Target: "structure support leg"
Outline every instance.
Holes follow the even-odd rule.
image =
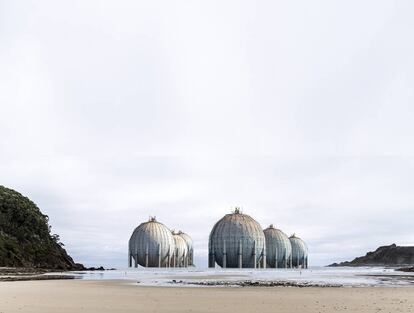
[[[256,253],[256,241],[254,241],[253,244],[253,253],[254,267],[256,270],[257,266],[257,261],[256,256],[257,258]]]
[[[278,268],[278,249],[276,246],[275,253],[275,268]]]
[[[214,252],[211,248],[209,251],[209,255],[208,266],[210,268],[214,268],[215,266],[215,257]]]
[[[226,244],[224,240],[223,245],[223,268],[226,268],[227,266],[227,259]]]
[[[238,261],[238,265],[240,269],[243,267],[242,260],[242,242],[240,239],[239,244],[239,248],[238,255],[239,259]]]
[[[145,267],[148,267],[149,263],[149,248],[147,244],[146,248],[145,257]]]
[[[161,265],[161,247],[162,246],[158,245],[158,266],[160,269]]]

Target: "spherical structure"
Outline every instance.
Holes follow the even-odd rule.
[[[275,228],[271,224],[264,232],[266,243],[266,255],[267,265],[272,268],[287,268],[290,264],[290,260],[292,249],[290,241],[287,235],[280,230]]]
[[[295,267],[300,267],[307,268],[308,258],[308,249],[304,241],[298,237],[294,234],[289,238],[292,248],[292,266]]]
[[[265,266],[265,237],[262,229],[258,222],[248,215],[242,214],[238,208],[231,214],[227,214],[214,225],[209,237],[209,266],[214,267],[215,262],[220,266],[224,268],[235,268],[239,267],[246,268],[255,268],[261,264]]]
[[[175,256],[174,262],[173,266],[182,267],[187,265],[188,249],[187,244],[183,237],[176,233],[174,232],[172,233],[175,244],[174,256]]]
[[[185,241],[187,245],[188,257],[188,265],[193,265],[193,242],[191,237],[187,234],[181,231],[180,230],[178,234],[185,240]]]
[[[157,221],[154,217],[147,222],[140,224],[134,231],[130,238],[129,243],[130,267],[132,264],[132,257],[135,261],[135,266],[139,265],[147,267],[165,267],[169,266],[170,260],[172,257],[175,246],[173,235],[169,229],[163,224]]]

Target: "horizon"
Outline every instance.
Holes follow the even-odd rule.
[[[116,263],[110,263],[112,262],[106,263],[102,262],[98,264],[92,263],[82,262],[77,259],[70,251],[68,251],[66,243],[61,240],[61,243],[63,243],[65,248],[69,254],[73,257],[75,262],[84,264],[88,267],[93,267],[104,266],[105,268],[109,268],[124,269],[128,268],[127,260],[124,263],[120,260],[120,255],[117,255]],[[365,256],[366,253],[374,251],[378,248],[384,246],[389,246],[396,243],[389,243],[373,247],[369,250],[363,251],[358,255],[350,256],[349,258],[335,261],[331,262],[327,264],[318,264],[314,262],[310,263],[310,268],[324,267],[329,265],[333,263],[339,263],[345,261],[352,261],[355,257]],[[208,258],[207,259],[208,251],[207,247],[205,247],[205,255],[201,255],[200,251],[195,248],[194,263],[196,268],[204,269],[208,268],[207,264]],[[186,231],[184,231],[179,227],[172,228],[167,225],[158,219],[158,217],[154,215],[148,215],[147,219],[141,221],[133,228],[128,236],[128,240],[125,244],[126,249],[128,250],[127,245],[129,240],[129,236],[132,234],[133,230],[141,224],[149,221],[153,218],[155,218],[157,222],[164,224],[166,227],[172,231],[182,231],[188,234]],[[243,207],[235,206],[231,207],[229,211],[225,213],[212,224],[210,229],[206,237],[208,238],[211,229],[213,228],[214,224],[227,214],[235,213],[235,209],[239,209],[241,214],[246,214],[252,216],[244,211]],[[258,221],[261,226],[263,230],[271,225],[276,228],[279,228],[271,223],[266,226],[264,226]],[[49,215],[49,223],[52,228],[51,234],[55,233],[53,226],[50,221],[51,217]],[[298,236],[296,232],[288,233],[284,233],[289,237],[293,235]],[[128,259],[128,254],[126,251],[124,258]],[[39,207],[43,214],[47,214]],[[37,204],[34,200],[29,197],[28,198]],[[315,254],[310,251],[310,255]],[[305,239],[305,243],[309,246]],[[405,246],[403,245],[397,245],[398,246]],[[73,244],[68,245],[72,246]],[[27,196],[23,194],[23,196]],[[61,235],[57,233],[59,236]]]
[[[16,190],[36,203],[74,260],[87,266],[126,267],[129,239],[135,227],[153,215],[169,228],[183,231],[193,238],[195,265],[206,268],[208,236],[213,225],[236,206],[259,222],[263,229],[272,224],[288,235],[295,233],[309,245],[309,266],[324,266],[335,262],[348,261],[384,245],[414,246],[413,220],[414,216],[414,105],[414,43],[412,39],[414,2],[379,0],[338,2],[326,1],[289,3],[268,1],[257,3],[233,1],[152,2],[80,0],[65,2],[27,0],[19,2],[0,1],[0,68],[0,185]]]

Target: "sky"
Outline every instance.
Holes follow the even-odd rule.
[[[74,259],[89,266],[122,267],[127,266],[127,243],[134,228],[154,215],[170,228],[187,232],[194,240],[196,266],[207,267],[208,235],[214,223],[238,205],[264,227],[273,224],[289,235],[295,233],[308,244],[310,265],[322,265],[352,259],[385,244],[414,245],[414,81],[413,0],[331,1],[141,1],[55,0],[13,1],[0,0],[0,184],[18,191],[33,200],[50,219],[50,224]]]

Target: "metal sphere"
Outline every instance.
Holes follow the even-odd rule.
[[[265,237],[260,224],[248,215],[241,213],[238,208],[232,213],[226,215],[215,224],[209,236],[209,249],[210,257],[209,266],[213,266],[214,261],[220,266],[223,267],[235,268],[239,267],[248,268],[254,268],[258,265],[259,261],[265,257]]]
[[[149,267],[165,267],[169,265],[169,260],[173,253],[175,246],[173,235],[172,235],[170,230],[163,224],[157,221],[154,217],[147,222],[140,224],[133,232],[129,241],[129,253],[136,263],[142,266]]]
[[[188,254],[188,249],[187,244],[183,237],[180,235],[174,232],[172,233],[175,245],[174,255],[175,257],[175,263],[174,265],[179,267],[186,266],[187,266],[186,262]]]
[[[193,248],[193,242],[191,237],[187,234],[181,231],[179,231],[178,234],[179,235],[184,239],[187,245],[188,249],[188,251],[192,250]]]
[[[180,230],[178,234],[179,234],[185,241],[187,245],[188,257],[188,265],[193,265],[193,241],[191,237],[187,234],[181,231]]]
[[[290,241],[287,235],[280,230],[275,228],[271,224],[264,232],[266,243],[266,255],[267,265],[272,268],[287,268],[290,264],[290,260],[292,249]]]
[[[294,234],[289,238],[292,248],[292,263],[293,267],[307,267],[308,255],[308,250],[307,246],[303,240],[298,237]]]

